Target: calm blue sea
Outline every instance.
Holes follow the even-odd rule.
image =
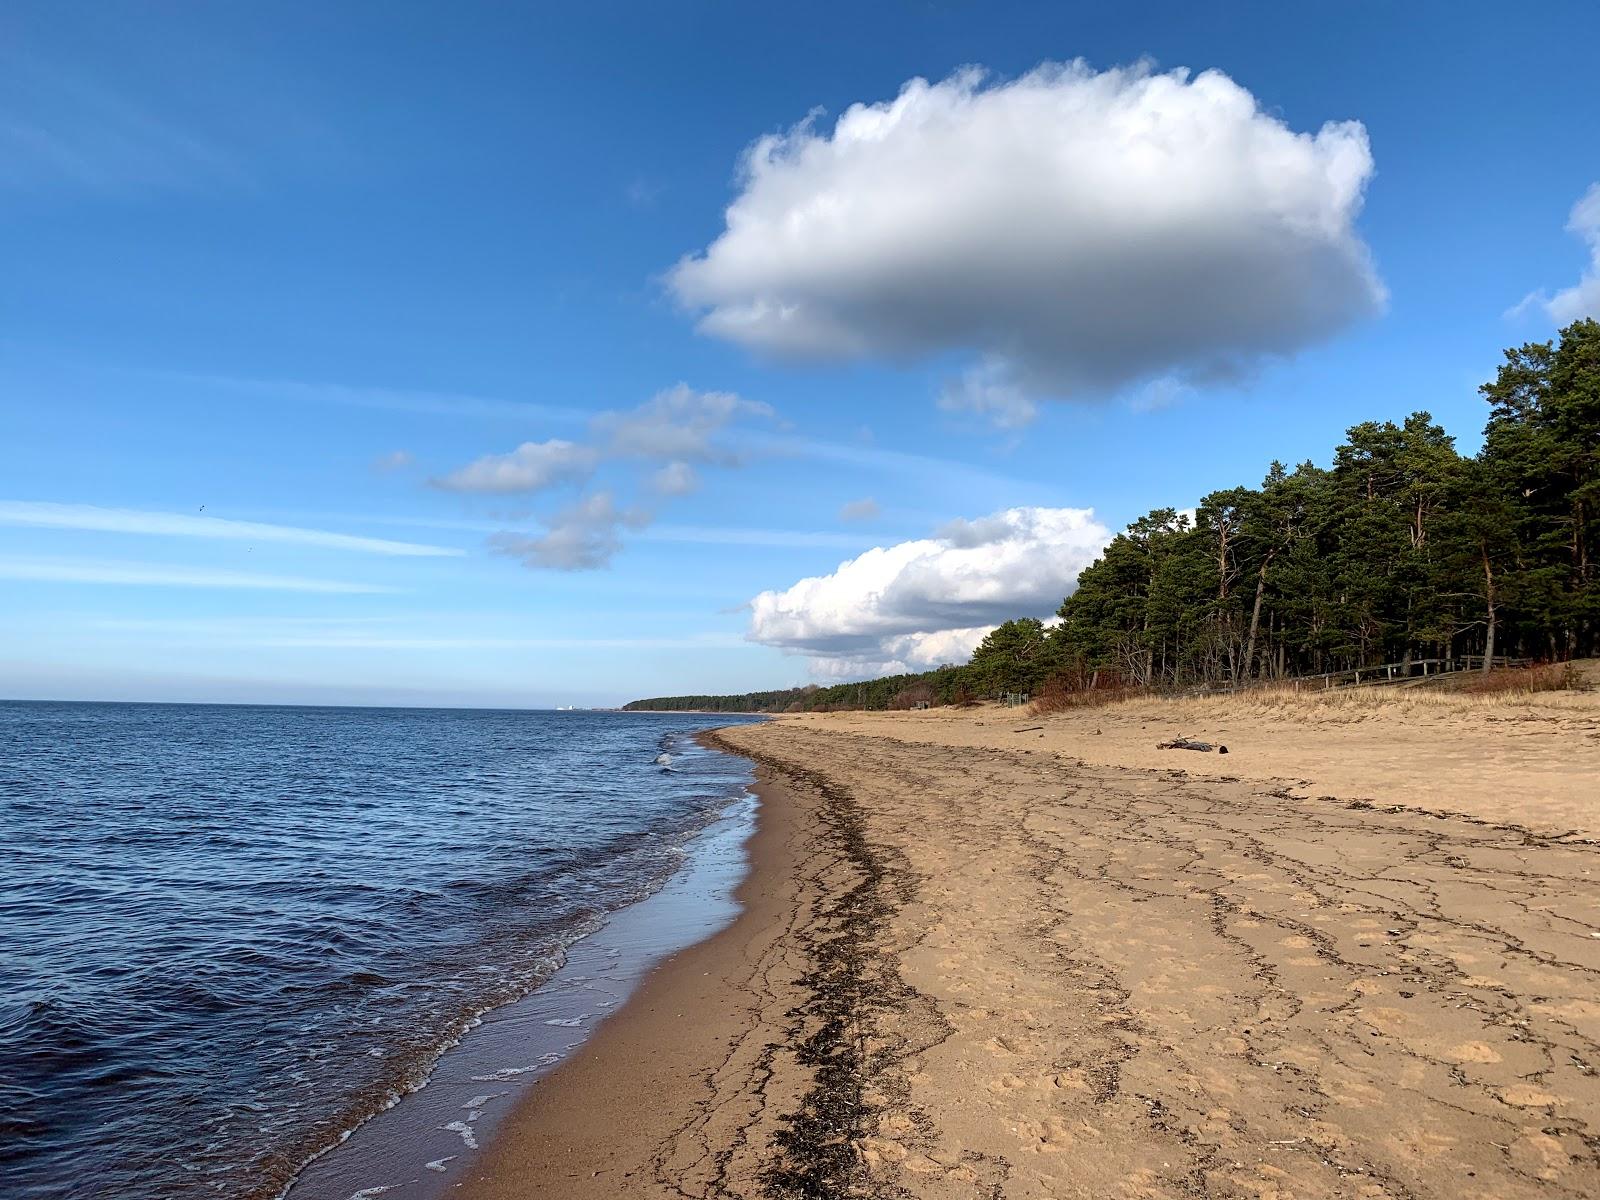
[[[685,848],[750,782],[747,762],[698,748],[690,734],[730,719],[658,714],[38,703],[0,703],[0,1194],[10,1200],[50,1197],[275,1197],[306,1161],[424,1078],[441,1051],[486,1010],[528,994],[559,967],[566,947],[657,887],[684,862]]]

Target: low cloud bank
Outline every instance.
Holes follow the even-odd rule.
[[[808,657],[817,676],[834,677],[916,670],[965,659],[990,628],[1014,616],[1049,616],[1076,585],[1078,573],[1095,559],[1112,536],[1091,509],[1026,507],[1004,510],[976,520],[951,522],[932,537],[872,549],[843,563],[830,574],[802,579],[785,589],[764,591],[752,599],[749,640]]]

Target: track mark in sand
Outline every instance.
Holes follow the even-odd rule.
[[[735,749],[782,748],[769,764],[830,792],[861,859],[845,853],[858,899],[834,913],[824,939],[859,919],[861,956],[817,973],[810,994],[850,997],[838,1014],[797,1009],[797,1030],[821,1037],[817,1081],[791,1130],[799,1146],[832,1137],[812,1173],[770,1178],[790,1196],[1044,1197],[1062,1195],[1455,1198],[1600,1196],[1600,847],[1449,814],[1294,795],[1171,771],[1118,770],[1014,751],[961,749],[776,726],[740,731]],[[923,1004],[947,1032],[888,1051],[882,1034]],[[877,989],[834,988],[833,969],[848,978]]]
[[[787,1037],[764,1048],[750,1089],[769,1105],[768,1088],[779,1054],[788,1054],[810,1079],[786,1112],[779,1113],[771,1139],[774,1150],[761,1175],[762,1193],[776,1200],[903,1196],[909,1194],[890,1183],[871,1143],[884,1124],[914,1136],[927,1134],[928,1118],[908,1103],[908,1089],[898,1071],[907,1058],[939,1043],[951,1031],[931,999],[905,983],[898,970],[897,949],[884,936],[895,915],[917,895],[917,881],[899,852],[870,838],[863,810],[849,790],[832,779],[775,755],[730,744],[714,733],[706,740],[780,773],[789,784],[810,790],[815,799],[814,849],[823,900],[784,940],[803,965],[798,980],[801,1001],[789,1008]],[[740,1146],[748,1139],[749,1124],[737,1134]],[[705,1195],[726,1195],[719,1183]]]

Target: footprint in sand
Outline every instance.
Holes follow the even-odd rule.
[[[1546,1107],[1556,1104],[1558,1098],[1550,1093],[1529,1085],[1516,1085],[1500,1090],[1499,1096],[1506,1103],[1521,1107]]]
[[[1039,1153],[1059,1153],[1070,1149],[1080,1138],[1059,1118],[1051,1116],[1040,1122],[1024,1122],[1017,1128],[1028,1144],[1028,1148]]]
[[[986,1085],[988,1091],[997,1094],[1008,1094],[1029,1087],[1028,1082],[1015,1074],[1006,1073],[993,1080]]]
[[[1510,1157],[1519,1169],[1545,1182],[1554,1182],[1566,1173],[1571,1161],[1560,1141],[1554,1137],[1542,1132],[1529,1132],[1518,1139],[1510,1148]]]
[[[1502,1056],[1484,1041],[1468,1041],[1454,1047],[1447,1053],[1450,1059],[1457,1062],[1483,1063],[1487,1064],[1502,1062]]]

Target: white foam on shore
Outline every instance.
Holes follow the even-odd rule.
[[[473,1075],[468,1077],[474,1082],[504,1082],[527,1073],[544,1070],[562,1060],[563,1054],[552,1052],[541,1057],[538,1062],[526,1066],[501,1068],[487,1075]]]

